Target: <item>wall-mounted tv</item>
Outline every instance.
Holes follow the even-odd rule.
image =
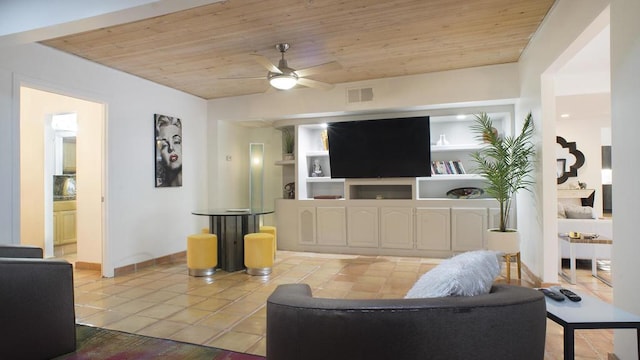
[[[423,177],[430,176],[430,139],[429,116],[418,117],[336,122],[328,124],[327,130],[328,136],[330,165],[332,178],[379,178],[402,177]]]

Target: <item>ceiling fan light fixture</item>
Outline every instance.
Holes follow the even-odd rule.
[[[277,89],[282,90],[288,90],[296,86],[297,82],[297,77],[292,74],[273,74],[269,79],[270,85]]]

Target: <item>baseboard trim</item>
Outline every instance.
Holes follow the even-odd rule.
[[[528,268],[524,262],[522,264],[522,270],[526,275],[532,282],[536,288],[546,288],[560,285],[560,283],[551,283],[543,282],[541,278],[535,274]]]
[[[76,261],[74,265],[75,268],[81,270],[87,270],[102,271],[102,265],[99,263],[92,263],[88,262]]]
[[[114,277],[120,276],[133,273],[139,270],[152,266],[163,264],[171,263],[179,261],[184,261],[186,258],[186,250],[180,252],[148,260],[141,262],[128,265],[120,267],[114,269]]]
[[[522,262],[521,265],[521,269],[526,275],[533,283],[535,288],[536,287],[542,287],[542,279],[532,272],[524,262]]]

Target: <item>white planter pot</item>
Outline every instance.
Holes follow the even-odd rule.
[[[283,156],[283,160],[294,160],[294,154],[292,153],[284,153]]]
[[[509,231],[505,232],[501,232],[496,229],[489,229],[487,233],[487,248],[490,250],[498,251],[502,252],[506,254],[514,254],[520,252],[520,237],[518,232],[514,229],[508,229]]]

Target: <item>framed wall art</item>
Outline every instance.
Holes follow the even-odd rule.
[[[180,118],[159,114],[154,114],[155,136],[155,187],[177,187],[182,186],[182,127]]]

